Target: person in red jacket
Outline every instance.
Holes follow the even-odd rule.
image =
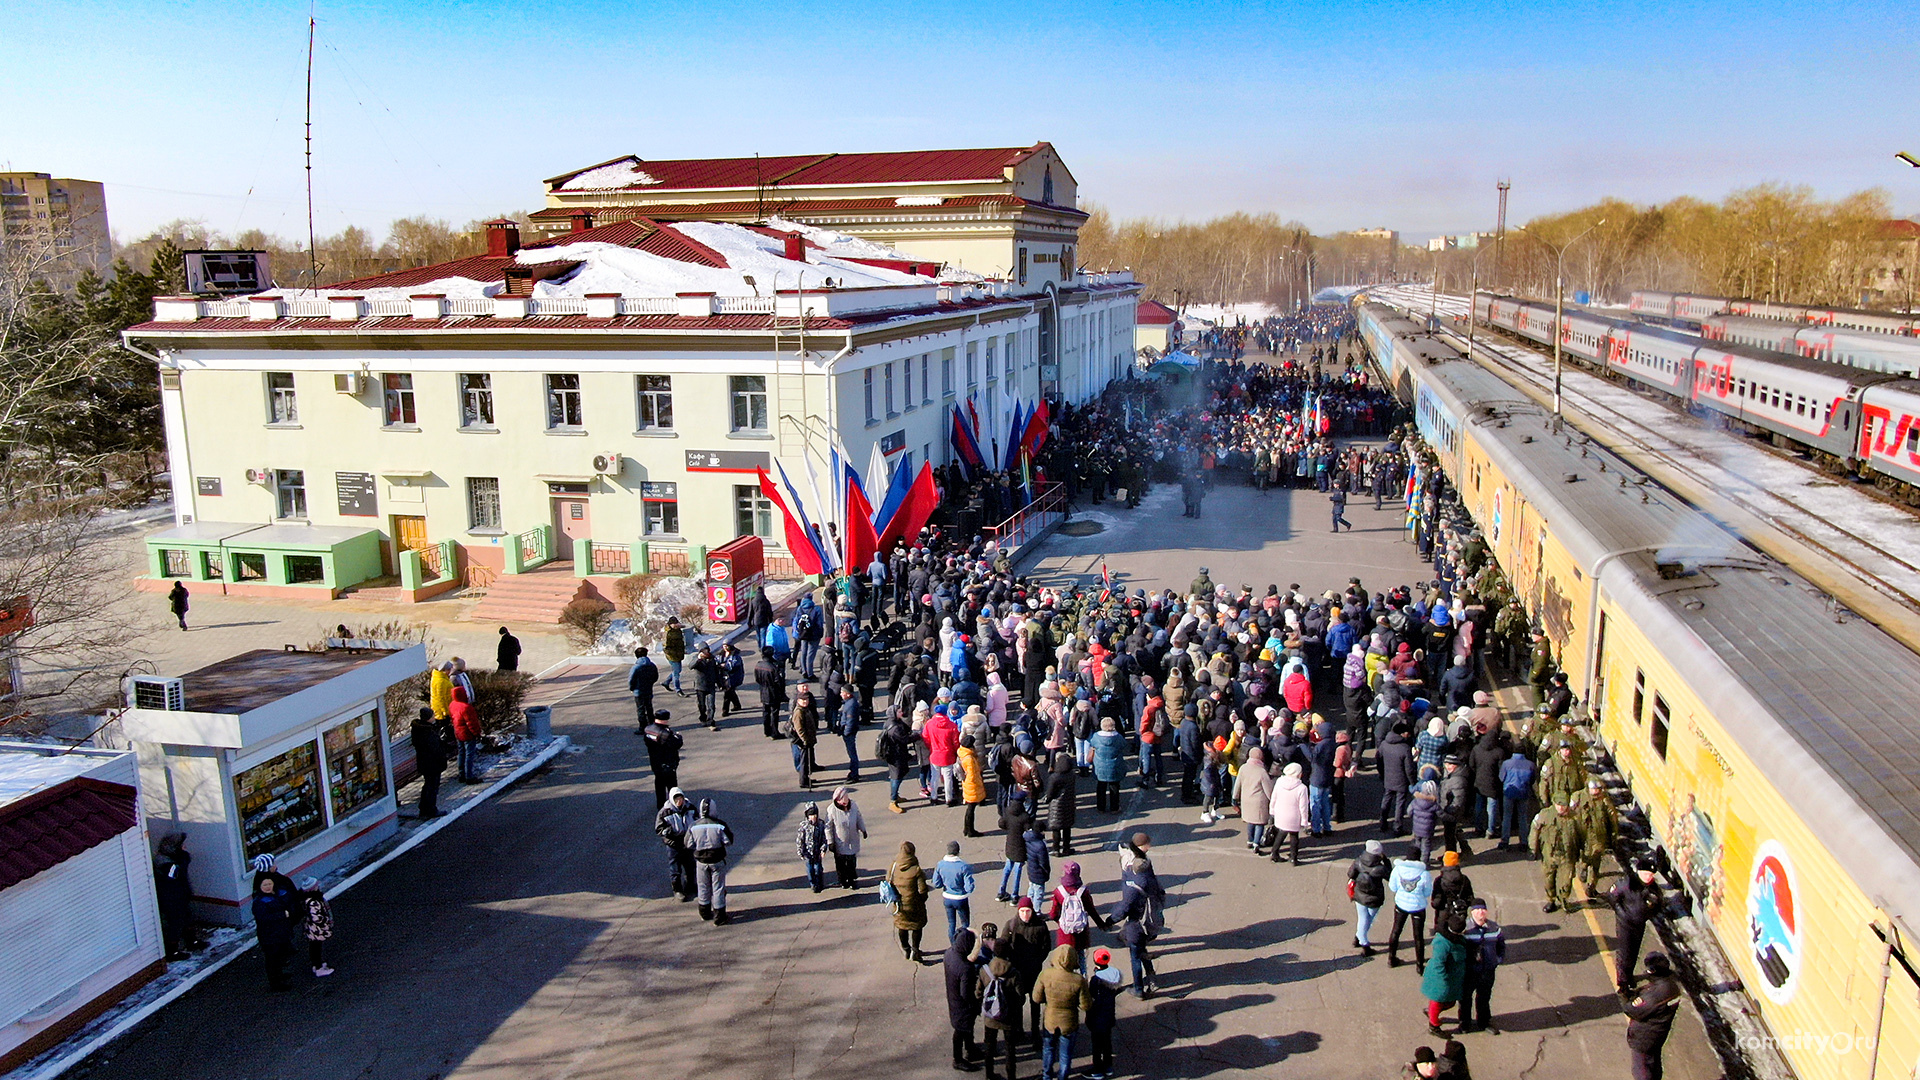
[[[479,743],[481,732],[476,709],[465,686],[454,685],[448,711],[450,720],[458,746],[458,767],[460,780],[464,783],[479,783]]]
[[[929,761],[934,771],[935,784],[931,801],[935,804],[957,805],[959,801],[959,775],[956,769],[959,731],[954,721],[943,712],[935,712],[923,729],[922,737],[928,747]]]

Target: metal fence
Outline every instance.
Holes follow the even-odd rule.
[[[1027,543],[1037,539],[1049,528],[1064,519],[1067,503],[1062,485],[1053,482],[1039,488],[1033,501],[1029,505],[997,525],[989,526],[983,531],[987,539],[995,541],[1001,549],[1011,555]]]

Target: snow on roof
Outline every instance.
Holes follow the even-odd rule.
[[[629,158],[588,169],[574,176],[559,186],[561,190],[612,190],[630,187],[658,185],[663,182],[638,167],[638,159]]]
[[[76,777],[85,775],[102,764],[98,754],[62,754],[59,749],[25,744],[0,744],[0,806]]]
[[[808,241],[830,256],[858,258],[907,259],[911,257],[889,246],[825,228],[776,217],[768,218],[767,227],[778,231],[799,233]]]
[[[853,258],[881,258],[915,262],[910,256],[883,245],[807,226],[781,223],[789,231],[800,231],[816,243],[803,262],[785,259],[783,239],[731,223],[692,221],[659,226],[717,254],[725,263],[718,267],[674,258],[627,243],[586,240],[568,243],[564,235],[539,246],[519,249],[511,265],[534,266],[558,262],[579,263],[577,270],[533,283],[532,297],[582,297],[599,292],[635,297],[670,297],[682,292],[708,292],[727,297],[768,296],[775,289],[820,289],[830,278],[837,288],[850,288],[931,284],[933,279],[894,269],[849,261]],[[331,295],[360,295],[372,301],[403,301],[412,295],[441,294],[450,299],[475,299],[499,295],[504,287],[505,260],[500,260],[500,276],[466,277],[455,271],[422,283],[420,279],[435,268],[403,272],[391,286],[378,277],[326,290]],[[276,289],[268,293],[295,296],[300,290]]]

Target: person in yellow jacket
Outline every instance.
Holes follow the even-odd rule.
[[[440,721],[449,720],[452,697],[452,663],[443,660],[430,672],[429,704],[435,719]]]
[[[987,790],[985,785],[982,758],[978,748],[977,736],[970,734],[960,740],[957,752],[957,763],[961,776],[961,795],[966,807],[963,820],[963,836],[971,838],[982,835],[975,829],[975,814],[978,806],[987,800]]]

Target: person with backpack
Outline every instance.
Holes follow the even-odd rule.
[[[794,635],[797,640],[797,647],[789,662],[796,662],[802,673],[802,678],[811,682],[815,677],[815,665],[824,630],[823,613],[810,592],[801,594],[794,616]]]
[[[1088,980],[1090,1002],[1085,1022],[1091,1037],[1091,1058],[1089,1071],[1084,1074],[1087,1080],[1107,1080],[1113,1073],[1114,1057],[1112,1036],[1117,1020],[1117,997],[1121,989],[1121,976],[1111,965],[1111,952],[1100,947],[1092,952],[1093,971]]]
[[[1424,938],[1425,921],[1432,894],[1432,879],[1421,848],[1414,845],[1403,859],[1394,863],[1388,878],[1388,886],[1392,890],[1395,906],[1394,917],[1387,945],[1390,967],[1399,967],[1398,951],[1401,934],[1406,924],[1411,920],[1416,965],[1424,971],[1426,960],[1426,946]]]
[[[974,1041],[974,1025],[982,1006],[979,995],[979,983],[977,939],[974,931],[963,925],[952,937],[949,948],[943,956],[943,971],[952,1037],[952,1062],[954,1070],[973,1071],[979,1053]]]
[[[1467,917],[1470,903],[1475,894],[1473,883],[1460,867],[1461,858],[1458,852],[1445,852],[1442,857],[1442,868],[1434,882],[1431,904],[1436,925],[1450,915],[1457,915],[1463,920]]]
[[[1047,918],[1056,925],[1055,939],[1056,945],[1072,945],[1080,954],[1079,958],[1084,964],[1084,952],[1090,945],[1091,927],[1097,923],[1111,930],[1112,920],[1103,919],[1089,888],[1082,879],[1081,868],[1077,861],[1068,860],[1063,865],[1060,881],[1051,894]]]
[[[1016,1080],[1015,1056],[1022,1029],[1022,1000],[1025,996],[1020,989],[1020,976],[1002,943],[1007,939],[994,937],[992,923],[982,926],[982,940],[993,942],[991,957],[978,974],[980,1009],[984,1038],[983,1058],[987,1080],[995,1080],[994,1060],[1000,1044],[1004,1039],[1005,1049],[1004,1068],[1005,1080]]]
[[[759,640],[762,654],[783,670],[788,666],[792,650],[792,636],[784,620],[769,622],[760,633]]]
[[[1070,944],[1060,944],[1050,955],[1029,996],[1044,1008],[1040,1027],[1041,1049],[1041,1077],[1045,1080],[1065,1080],[1070,1076],[1073,1041],[1084,1014],[1092,1005],[1091,993],[1080,971],[1084,961],[1080,950]]]

